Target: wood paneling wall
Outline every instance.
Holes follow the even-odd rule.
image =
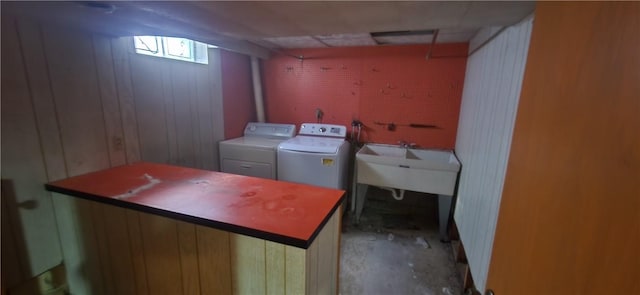
[[[36,110],[46,107],[37,103],[36,99],[43,98],[35,87],[46,83],[27,80],[28,69],[25,65],[18,34],[13,23],[2,17],[2,104],[1,112],[2,138],[2,203],[12,228],[10,233],[3,231],[3,235],[12,234],[15,246],[20,247],[14,251],[18,256],[19,266],[11,265],[9,269],[3,264],[2,274],[9,271],[20,274],[10,278],[18,281],[2,283],[7,287],[54,266],[61,262],[61,249],[58,239],[51,199],[42,186],[49,177],[44,159],[45,154],[40,147],[46,143],[40,139],[39,123],[48,119],[36,120]],[[2,243],[3,248],[11,245]]]
[[[13,190],[2,194],[3,218],[11,221],[13,232],[23,233],[23,237],[13,237],[18,248],[21,275],[13,280],[23,280],[56,265],[64,258],[72,286],[83,290],[77,294],[93,294],[87,283],[80,280],[88,277],[92,280],[103,275],[84,268],[85,264],[97,260],[117,266],[124,262],[103,253],[92,253],[97,249],[91,245],[117,245],[118,240],[78,241],[85,238],[84,234],[103,229],[100,222],[90,225],[76,223],[88,211],[69,200],[57,197],[54,202],[42,186],[46,182],[140,160],[174,164],[217,171],[217,141],[224,139],[220,50],[209,50],[209,66],[133,54],[131,38],[116,38],[14,18],[2,15],[2,176],[3,182],[12,184]],[[104,286],[127,289],[110,283],[125,274],[115,273],[113,278],[106,278]],[[2,283],[9,286],[16,281]]]
[[[82,265],[84,272],[75,274],[82,285],[75,285],[73,291],[77,294],[141,294],[337,294],[340,228],[340,207],[307,250],[242,235],[231,233],[150,214],[53,193],[54,198],[62,202],[71,202],[77,205],[79,226],[86,227],[86,231],[79,230],[71,233],[81,247],[80,251],[91,255],[91,259],[84,261]]]
[[[479,290],[483,290],[486,281],[500,202],[520,91],[522,83],[532,24],[532,16],[518,24],[508,28],[472,55],[468,59],[456,145],[456,153],[462,164],[457,199],[454,216],[465,249],[474,281]]]

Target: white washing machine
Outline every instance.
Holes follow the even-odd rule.
[[[245,128],[243,137],[221,141],[219,144],[220,163],[222,172],[272,179],[276,179],[277,175],[277,146],[285,140],[292,138],[295,134],[295,125],[291,124],[280,124],[249,122]]]
[[[278,147],[278,180],[314,185],[339,189],[347,189],[349,153],[349,144],[345,139],[347,130],[345,126],[324,124],[303,123],[297,136],[281,143]]]

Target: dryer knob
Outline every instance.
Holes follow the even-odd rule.
[[[324,133],[325,131],[326,133],[326,128],[325,127],[321,127],[319,128],[320,132]]]

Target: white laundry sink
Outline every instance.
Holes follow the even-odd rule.
[[[453,195],[458,172],[460,168],[460,164],[452,151],[410,148],[398,146],[378,144],[366,144],[356,153],[357,169],[357,183],[429,193],[447,195]]]
[[[452,151],[409,148],[398,146],[378,144],[365,144],[356,155],[356,187],[352,199],[352,207],[355,212],[355,220],[358,224],[365,202],[368,186],[372,185],[385,188],[391,191],[394,198],[401,200],[405,190],[434,194],[438,194],[439,218],[439,230],[442,241],[448,240],[448,222],[451,210],[451,205],[458,173],[460,169],[460,163]],[[400,189],[400,196],[396,195]]]
[[[406,158],[406,149],[397,146],[378,144],[367,144],[361,148],[356,155],[357,159],[372,163],[384,164],[393,165],[397,165],[399,161]]]

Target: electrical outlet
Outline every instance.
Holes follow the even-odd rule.
[[[113,148],[115,151],[119,151],[123,150],[123,146],[124,146],[123,142],[123,138],[118,136],[114,136],[113,138],[112,136],[112,144]]]

